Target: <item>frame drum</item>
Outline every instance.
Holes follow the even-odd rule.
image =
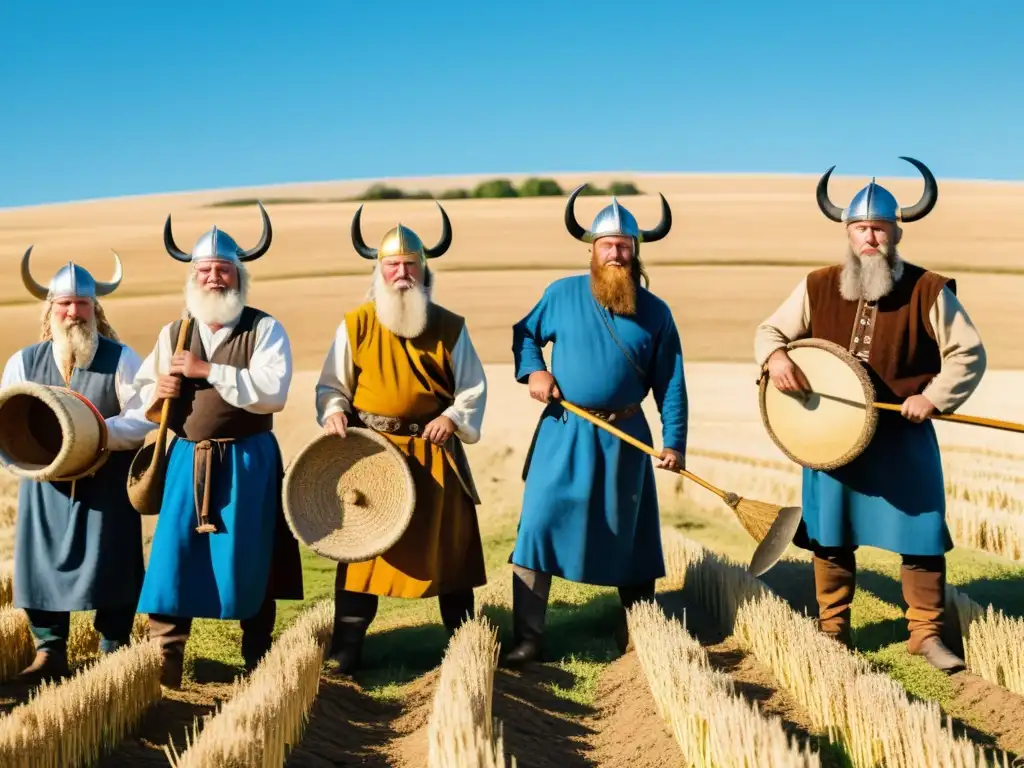
[[[861,454],[873,437],[877,423],[874,386],[861,362],[843,347],[823,339],[805,338],[790,343],[785,347],[791,359],[802,371],[812,391],[805,399],[798,393],[782,393],[773,385],[766,371],[762,372],[759,384],[759,401],[761,417],[769,436],[787,457],[805,467],[817,470],[834,470],[850,462]]]

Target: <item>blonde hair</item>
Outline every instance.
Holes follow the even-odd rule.
[[[104,310],[98,300],[92,299],[96,329],[98,334],[116,342],[121,341],[107,319]],[[52,339],[52,315],[53,301],[49,300],[44,303],[41,321],[40,341],[47,341]]]

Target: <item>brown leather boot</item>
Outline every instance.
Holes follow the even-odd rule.
[[[852,550],[830,549],[823,549],[814,553],[813,561],[817,603],[819,608],[819,628],[823,633],[832,637],[847,647],[851,647],[851,628],[850,624],[851,608],[855,592],[856,576],[855,554]]]
[[[150,639],[157,639],[162,655],[161,685],[174,690],[180,689],[182,681],[185,649],[191,626],[191,619],[187,618],[150,614],[149,619],[149,627]]]
[[[70,675],[66,654],[55,651],[38,650],[31,664],[15,676],[13,683],[21,685],[36,685],[45,681],[58,681]]]
[[[904,556],[901,571],[903,595],[908,607],[906,613],[909,631],[908,650],[911,654],[921,656],[940,671],[950,674],[967,669],[964,660],[952,652],[941,640],[945,622],[945,595],[946,577],[945,558],[941,556],[931,557]]]

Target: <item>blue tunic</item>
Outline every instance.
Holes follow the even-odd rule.
[[[658,501],[652,457],[552,402],[542,413],[527,462],[522,510],[516,544],[510,559],[514,564],[577,582],[606,586],[633,585],[665,576]],[[638,288],[636,316],[615,316],[596,302],[591,291],[589,274],[561,279],[551,284],[531,312],[514,326],[513,341],[516,380],[524,384],[531,373],[546,369],[541,348],[554,341],[551,371],[564,399],[581,407],[614,411],[639,403],[652,390],[663,421],[662,445],[685,455],[688,407],[680,339],[669,306],[644,288]],[[614,425],[647,445],[654,445],[647,421],[642,411]],[[642,378],[608,331],[605,321],[613,327],[618,340],[644,372]]]
[[[803,521],[793,542],[804,548],[872,546],[900,554],[915,555],[941,555],[954,547],[945,519],[945,488],[938,441],[932,421],[914,424],[895,412],[879,412],[879,419],[873,439],[864,452],[849,464],[828,472],[803,468]]]
[[[18,608],[52,611],[135,610],[144,572],[141,518],[131,505],[127,492],[127,478],[134,451],[114,451],[95,475],[72,482],[39,482],[26,479],[20,480],[14,559],[13,605]],[[101,335],[92,363],[85,369],[74,368],[69,387],[87,398],[106,419],[122,412],[117,393],[117,371],[123,346]],[[22,358],[27,381],[49,386],[66,387],[53,357],[51,340],[23,349]]]
[[[280,497],[281,459],[277,441],[270,431],[224,444],[222,458],[215,449],[211,476],[210,521],[219,529],[215,534],[196,533],[198,522],[194,495],[193,468],[195,443],[178,437],[174,440],[168,461],[164,495],[138,609],[139,613],[218,619],[246,619],[257,613],[267,593]]]

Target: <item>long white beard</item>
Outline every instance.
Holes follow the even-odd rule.
[[[842,270],[840,280],[840,293],[844,299],[852,301],[863,299],[867,301],[876,301],[889,294],[902,275],[903,271],[903,263],[897,251],[885,245],[878,245],[879,254],[873,256],[859,257],[848,246],[847,259]]]
[[[186,285],[185,293],[186,307],[189,313],[199,321],[207,325],[228,325],[239,317],[245,305],[246,300],[245,291],[238,289],[234,289],[222,291],[208,291],[202,287],[190,277]]]
[[[411,288],[403,291],[392,288],[385,283],[380,268],[375,266],[371,288],[367,297],[374,301],[378,318],[384,327],[396,335],[405,338],[417,338],[427,326],[431,289],[419,282]]]
[[[88,321],[72,323],[62,323],[53,318],[51,326],[52,340],[57,359],[61,361],[61,370],[68,376],[73,367],[84,369],[91,365],[98,347],[98,337],[96,320],[94,315]]]

